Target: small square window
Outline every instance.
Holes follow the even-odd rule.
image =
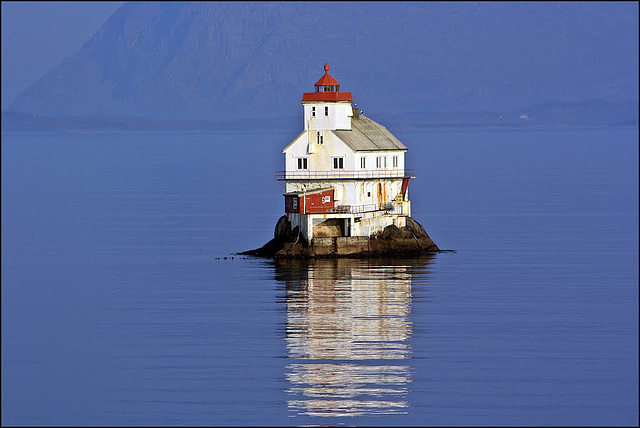
[[[298,169],[307,169],[307,158],[298,158]]]
[[[311,109],[311,116],[314,117],[316,116],[316,109],[317,108],[313,107]]]
[[[339,158],[335,157],[337,158],[333,158],[333,165],[334,169],[343,169],[344,165],[344,158],[340,157]]]

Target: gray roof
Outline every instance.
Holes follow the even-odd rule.
[[[359,118],[352,118],[351,123],[351,130],[336,130],[332,132],[350,148],[354,151],[396,150],[407,150],[407,147],[383,126],[368,118],[361,115]]]

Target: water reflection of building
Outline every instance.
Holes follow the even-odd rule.
[[[299,413],[315,416],[355,416],[369,414],[385,414],[406,413],[408,408],[407,391],[411,378],[408,362],[411,352],[409,340],[412,332],[410,315],[412,291],[412,276],[418,270],[424,271],[430,258],[375,261],[355,259],[325,259],[310,261],[279,261],[276,266],[278,278],[286,285],[286,338],[289,358],[297,360],[287,366],[286,378],[289,382],[290,409]]]

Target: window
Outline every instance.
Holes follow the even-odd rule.
[[[325,106],[325,116],[328,116],[329,110],[328,106]]]
[[[317,108],[313,107],[311,109],[311,116],[314,117],[316,116],[316,109]]]
[[[382,162],[382,157],[378,157],[380,156],[376,157],[376,168],[381,168]]]
[[[298,169],[307,169],[308,163],[307,158],[298,158]]]
[[[321,132],[317,132],[317,143],[319,144],[323,144],[323,136]]]
[[[337,158],[333,158],[333,168],[336,169],[343,169],[344,165],[344,158],[340,157],[335,157]]]
[[[398,156],[394,156],[393,159],[393,167],[396,168],[398,167]]]
[[[366,159],[367,158],[363,157],[361,159],[361,169],[365,169],[366,167]]]

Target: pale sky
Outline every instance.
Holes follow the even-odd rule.
[[[44,74],[60,63],[65,58],[75,53],[92,37],[111,14],[125,2],[51,1],[42,2],[32,1],[1,1],[2,64],[2,107],[3,111],[14,98]]]

